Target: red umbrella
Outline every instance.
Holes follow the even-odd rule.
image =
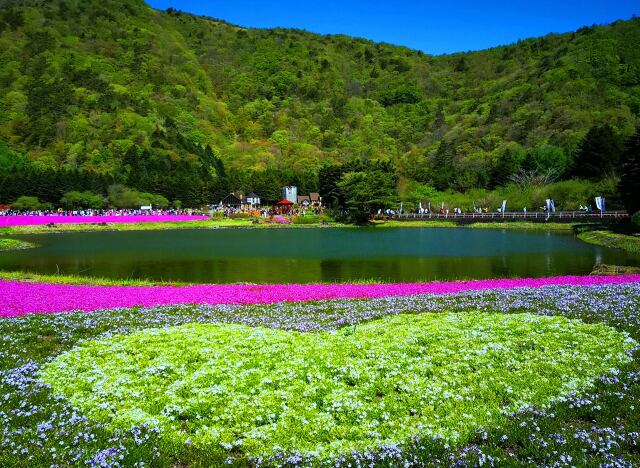
[[[293,202],[292,202],[288,200],[284,199],[277,203],[277,205],[281,206],[288,205],[293,205]]]

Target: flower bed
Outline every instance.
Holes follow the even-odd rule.
[[[84,343],[44,366],[41,378],[90,418],[114,430],[128,430],[131,426],[150,425],[159,428],[164,443],[182,445],[187,443],[208,452],[222,464],[233,448],[251,459],[273,457],[282,452],[329,461],[337,454],[372,451],[384,445],[403,443],[415,436],[421,439],[437,437],[453,445],[470,439],[478,428],[498,428],[510,413],[532,405],[543,407],[575,390],[590,386],[595,379],[628,362],[633,340],[603,324],[587,325],[578,320],[522,314],[441,314],[392,316],[340,332],[304,333],[240,325],[194,324],[136,332]]]
[[[469,290],[504,289],[553,285],[590,285],[640,282],[640,274],[615,276],[569,276],[545,278],[480,280],[453,282],[378,284],[299,284],[237,285],[151,286],[89,286],[27,283],[6,281],[0,281],[0,317],[14,316],[29,313],[67,312],[76,310],[89,311],[120,307],[149,306],[188,303],[221,304],[245,304],[286,302],[298,302],[344,298],[372,298],[419,294],[449,294]]]
[[[632,342],[611,328],[640,339],[640,283],[616,285],[572,286],[469,291],[454,294],[260,305],[184,305],[65,314],[30,315],[0,320],[0,423],[0,466],[219,466],[222,457],[232,465],[252,464],[287,466],[322,464],[336,466],[505,465],[635,466],[639,461],[640,437],[640,357],[636,350],[627,364]],[[217,353],[222,366],[239,365],[230,371],[237,377],[238,398],[252,395],[249,388],[256,387],[273,396],[272,404],[280,404],[283,394],[269,385],[291,378],[300,385],[305,384],[287,373],[316,365],[309,382],[341,386],[335,401],[354,401],[363,396],[366,422],[377,414],[374,403],[384,402],[391,421],[398,421],[398,438],[389,437],[372,444],[342,446],[316,454],[307,452],[304,444],[283,446],[280,453],[252,459],[252,451],[237,442],[253,434],[239,419],[233,421],[234,440],[211,448],[195,436],[196,427],[214,429],[214,422],[207,424],[205,408],[192,414],[184,403],[198,401],[199,390],[206,389],[201,404],[213,398],[215,368],[204,364]],[[426,381],[440,379],[448,384],[438,393],[432,387],[426,395],[438,395],[440,405],[464,408],[465,413],[432,411],[419,416],[438,415],[437,430],[412,425],[412,408],[397,405],[410,400],[403,391],[424,385],[426,355],[431,357],[432,373]],[[136,405],[151,405],[158,402],[149,414],[160,414],[158,422],[150,418],[122,424]],[[360,411],[341,404],[335,418],[358,429],[361,420],[350,418]],[[259,380],[248,386],[253,367],[274,375],[271,382]],[[220,323],[231,323],[321,333],[289,333]],[[365,393],[377,381],[390,382],[385,392]],[[108,395],[115,396],[121,387],[122,399],[109,413]],[[164,384],[182,406],[174,408],[161,389]],[[151,382],[136,388],[136,368]],[[203,361],[190,348],[191,339],[206,341],[206,345],[196,347]],[[65,382],[62,363],[79,374]],[[525,362],[547,366],[545,373],[529,369]],[[305,434],[292,427],[289,439],[303,438]],[[145,340],[158,340],[158,346],[135,346]],[[508,387],[527,398],[510,398]],[[514,376],[531,371],[540,379]],[[476,395],[475,405],[468,405],[465,395]],[[528,384],[539,393],[520,393]],[[386,364],[380,373],[374,366],[378,360]],[[244,351],[248,362],[232,356]],[[258,407],[247,407],[242,411],[259,413]],[[178,428],[176,438],[171,436],[172,425]],[[492,413],[480,419],[483,408]],[[286,346],[294,347],[295,353],[286,353]],[[92,371],[98,380],[86,379]],[[83,393],[93,385],[97,392]],[[99,399],[108,403],[101,409]]]
[[[178,222],[199,221],[208,220],[209,216],[171,215],[142,215],[120,216],[61,216],[55,215],[39,216],[17,215],[15,216],[0,216],[0,227],[41,225],[56,224],[74,224],[107,223],[138,223],[161,222]]]

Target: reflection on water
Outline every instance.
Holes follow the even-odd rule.
[[[76,233],[20,236],[43,246],[37,249],[0,253],[0,269],[9,270],[23,269],[49,274],[58,272],[117,278],[147,278],[158,280],[225,283],[236,282],[274,283],[283,282],[344,282],[357,280],[409,281],[475,278],[542,276],[569,274],[588,274],[597,263],[640,266],[640,256],[583,243],[571,235],[518,231],[497,230],[405,228],[391,229],[319,229],[240,230],[234,229]]]

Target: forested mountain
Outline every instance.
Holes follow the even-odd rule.
[[[640,18],[581,29],[573,33],[547,36],[479,52],[432,56],[411,49],[342,36],[324,36],[291,29],[249,29],[172,10],[156,12],[140,0],[0,0],[0,203],[26,193],[57,200],[65,190],[91,190],[104,193],[108,184],[116,182],[192,204],[214,201],[226,192],[234,189],[254,190],[268,199],[276,199],[280,184],[296,183],[304,191],[319,189],[318,172],[322,166],[356,159],[389,161],[397,172],[398,180],[458,191],[501,186],[522,167],[543,173],[551,171],[556,178],[607,176],[614,176],[623,140],[634,133],[640,109]],[[618,149],[607,146],[601,165],[589,172],[578,160],[587,143],[596,146],[604,140],[616,142]],[[594,141],[584,143],[590,129]]]

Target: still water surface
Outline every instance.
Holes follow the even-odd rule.
[[[508,277],[534,277],[573,274],[589,274],[597,263],[640,266],[640,256],[584,243],[570,234],[543,232],[442,228],[352,229],[311,228],[307,229],[204,229],[161,231],[90,232],[13,236],[41,244],[35,249],[0,253],[0,270],[26,270],[46,274],[77,274],[113,278],[139,278],[204,283],[232,283],[236,282],[273,283],[347,282],[357,280],[380,280],[389,282]]]

